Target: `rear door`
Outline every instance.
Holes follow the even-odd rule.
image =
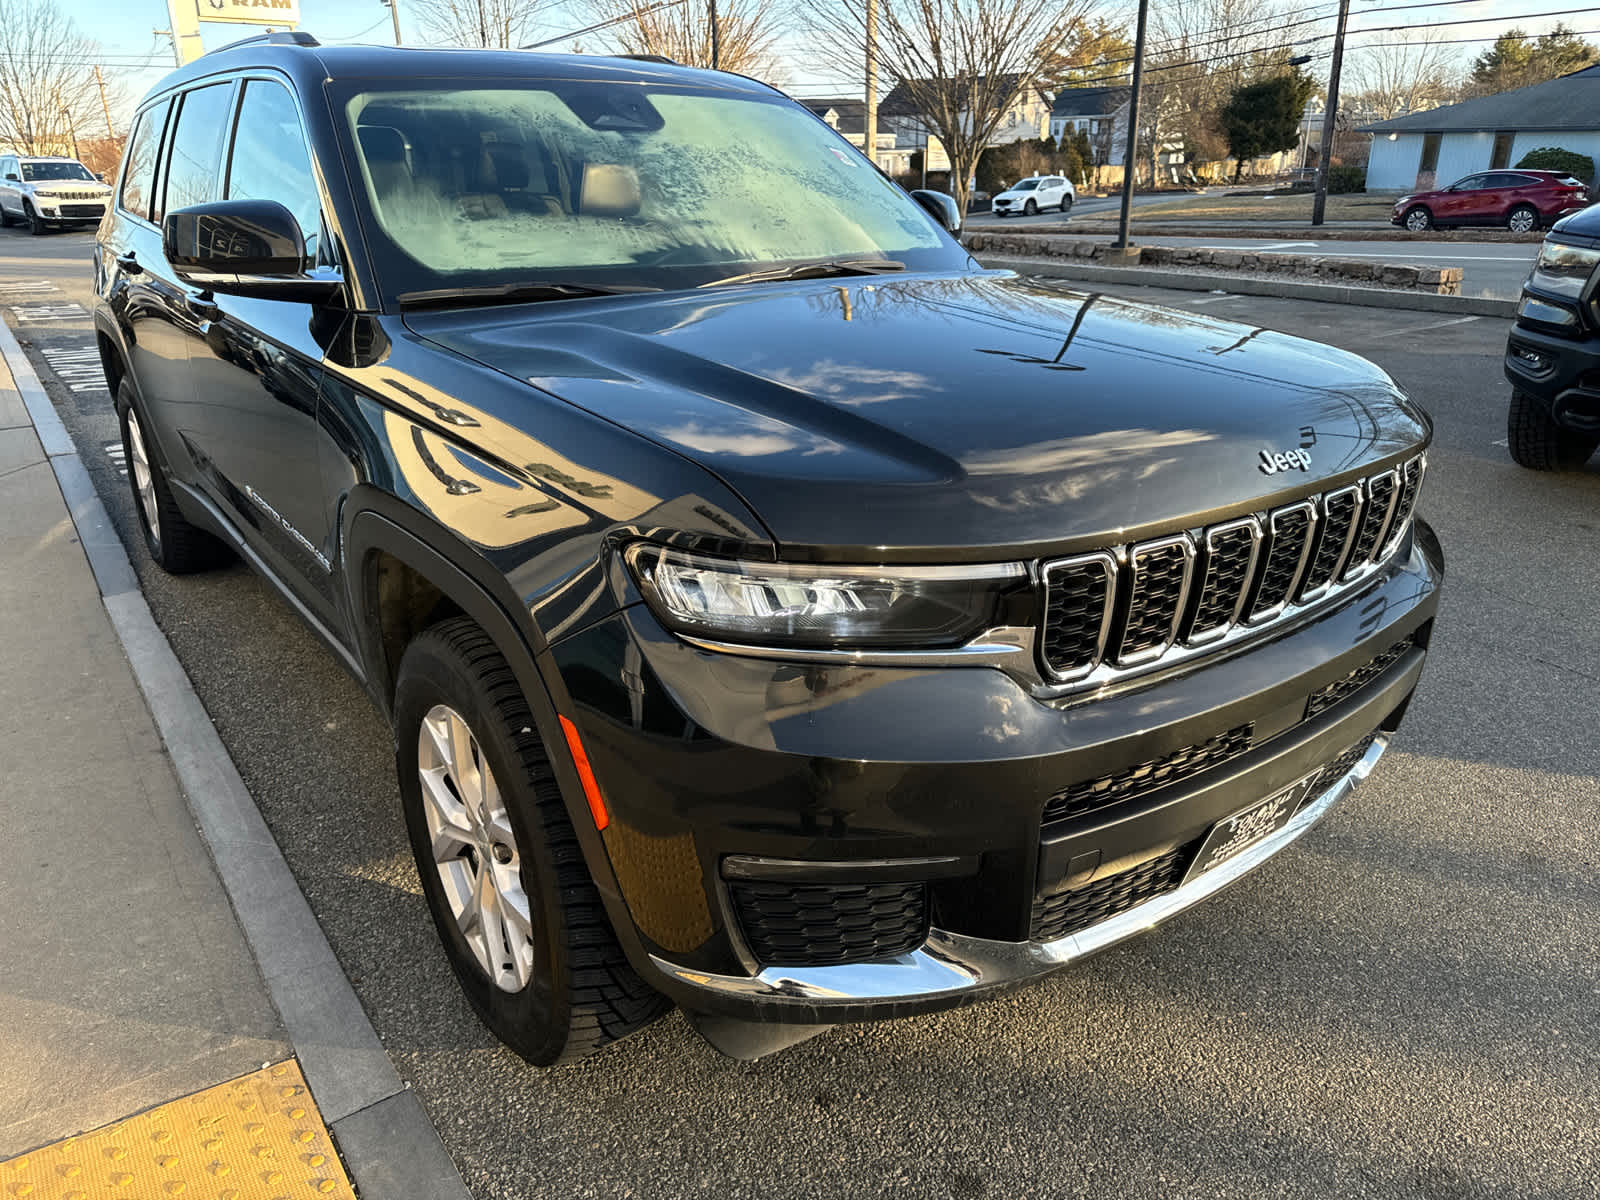
[[[20,178],[20,167],[18,159],[14,156],[0,157],[0,209],[15,215],[21,215],[20,191],[15,177]]]
[[[340,321],[338,311],[301,302],[190,290],[189,301],[201,317],[198,337],[190,342],[189,366],[197,396],[187,434],[194,442],[207,490],[224,506],[261,559],[326,625],[334,613],[334,589],[330,571],[332,530],[325,512],[318,462],[317,402],[322,376],[323,344]],[[309,256],[327,263],[322,234],[321,203],[303,123],[289,88],[275,77],[244,78],[234,120],[221,124],[229,133],[221,167],[216,172],[218,199],[276,200],[294,214],[306,239]]]

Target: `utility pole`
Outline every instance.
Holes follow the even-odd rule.
[[[865,100],[864,119],[864,150],[869,160],[876,165],[877,109],[877,0],[867,0],[866,15]]]
[[[1131,249],[1130,234],[1131,208],[1136,161],[1139,106],[1146,36],[1149,0],[1140,0],[1138,13],[1124,164],[1124,175],[1118,235],[1111,247],[1126,251]],[[1341,0],[1347,5],[1349,0]]]
[[[402,46],[402,41],[398,8],[399,0],[383,0],[384,5],[390,7],[393,24],[394,42],[395,46]]]
[[[94,70],[106,124],[108,138],[114,138],[115,135],[109,110],[106,89],[101,66],[96,64]]]
[[[720,70],[720,30],[717,6],[717,0],[709,0],[709,14],[711,45],[711,69]]]
[[[1327,100],[1324,116],[1311,224],[1317,227],[1324,223],[1328,178],[1337,113],[1342,60],[1350,5],[1348,0],[1340,0],[1331,64]]]
[[[75,123],[70,112],[64,106],[60,111],[60,115],[65,119],[68,125],[74,159],[81,159],[75,129]]]

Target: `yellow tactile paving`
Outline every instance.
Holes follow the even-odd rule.
[[[291,1059],[94,1131],[70,1138],[0,1163],[0,1200],[102,1200],[311,1200],[354,1200],[354,1193],[296,1063]]]

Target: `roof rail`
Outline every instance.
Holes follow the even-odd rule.
[[[624,53],[613,55],[612,57],[677,66],[682,64],[671,58],[663,55],[644,53]]]
[[[275,31],[250,36],[234,41],[207,53],[218,53],[249,45],[263,44],[276,45],[296,45],[306,47],[320,46],[320,42],[311,34],[301,31]]]

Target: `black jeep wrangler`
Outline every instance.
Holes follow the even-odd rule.
[[[952,235],[948,198],[903,193],[822,122],[769,87],[739,77],[621,58],[322,46],[303,33],[252,38],[174,72],[141,103],[97,253],[97,327],[149,553],[176,573],[241,555],[299,612],[392,719],[404,812],[430,908],[463,987],[488,1026],[533,1063],[568,1061],[641,1027],[676,1001],[723,1050],[752,1056],[832,1024],[956,1006],[1090,955],[1212,895],[1300,836],[1374,769],[1418,684],[1443,567],[1435,537],[1414,515],[1431,426],[1385,374],[1357,357],[1281,334],[1046,286],[978,266]]]
[[[1513,390],[1508,415],[1508,447],[1517,464],[1539,470],[1581,468],[1600,444],[1600,270],[1600,207],[1591,207],[1558,221],[1548,234],[1527,280],[1518,306],[1516,323],[1508,340],[1504,369]]]

